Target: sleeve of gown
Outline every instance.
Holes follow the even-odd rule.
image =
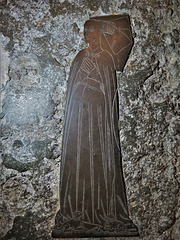
[[[71,66],[68,80],[67,89],[66,100],[65,109],[65,113],[64,128],[67,123],[67,113],[69,108],[71,96],[73,89],[74,85],[76,84],[76,80],[79,74],[79,70],[81,66],[82,60],[84,56],[84,50],[83,50],[79,52],[73,61]]]
[[[68,81],[67,87],[66,102],[66,108],[67,108],[70,99],[70,95],[71,95],[75,80],[78,69],[78,65],[79,66],[77,59],[76,61],[76,58],[75,58],[70,69],[70,71]],[[66,109],[64,110],[66,111]]]

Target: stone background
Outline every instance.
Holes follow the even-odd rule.
[[[126,13],[130,15],[134,40],[133,48],[123,73],[118,73],[118,82],[120,98],[120,130],[123,159],[123,166],[127,191],[128,204],[131,218],[139,228],[140,237],[134,239],[153,240],[178,240],[180,235],[180,213],[178,200],[179,194],[178,186],[180,182],[180,146],[178,144],[180,128],[179,105],[179,73],[180,47],[179,38],[180,16],[178,0],[150,0],[146,1],[138,0],[49,0],[0,0],[1,46],[0,58],[1,62],[1,121],[0,200],[0,238],[15,240],[47,240],[51,239],[51,230],[53,226],[55,214],[59,207],[58,195],[62,132],[65,99],[68,76],[71,63],[78,51],[86,47],[83,35],[83,24],[89,17],[107,14],[121,14]]]

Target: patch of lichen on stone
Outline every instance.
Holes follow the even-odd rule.
[[[1,239],[3,240],[7,240],[13,238],[15,238],[19,240],[35,240],[40,239],[40,235],[43,234],[37,230],[37,227],[38,223],[42,221],[42,217],[39,212],[39,216],[37,213],[35,214],[28,210],[24,216],[16,216],[14,219],[13,225],[12,229],[8,231],[6,235]],[[45,239],[44,237],[43,239]]]
[[[81,1],[83,0],[78,1],[70,1],[66,0],[62,1],[50,0],[50,10],[49,10],[53,18],[59,15],[71,14],[75,14],[77,12],[84,12],[88,10],[88,9],[91,11],[96,11],[101,7],[103,11],[107,12],[109,9],[110,4],[108,0],[104,0],[103,2],[96,0]]]
[[[46,158],[51,159],[53,156],[53,152],[49,145],[50,145],[51,141],[49,140],[46,140],[42,141],[36,141],[32,142],[32,147],[34,154],[34,155],[39,161],[46,157]]]
[[[123,92],[123,95],[125,95],[127,99],[127,101],[133,101],[138,98],[139,91],[141,90],[143,84],[146,80],[148,78],[153,74],[153,71],[151,67],[146,67],[145,69],[141,70],[134,74],[130,76],[125,76],[121,77],[120,82],[121,80],[121,86],[124,82],[124,86],[123,89],[119,89],[120,92]]]
[[[74,4],[69,3],[69,1],[65,0],[64,2],[60,2],[55,0],[50,0],[50,10],[49,10],[53,18],[54,17],[55,17],[59,15],[64,15],[68,13],[69,14],[73,13],[78,10],[77,6]]]
[[[13,157],[12,156],[11,154],[6,154],[2,155],[3,162],[2,162],[5,167],[9,169],[13,169],[19,171],[19,172],[23,172],[33,168],[36,168],[37,166],[37,162],[35,162],[23,163],[17,160]]]

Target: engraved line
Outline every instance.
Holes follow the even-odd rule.
[[[118,141],[116,137],[115,131],[114,120],[114,102],[116,102],[115,100],[117,92],[118,91],[116,87],[116,91],[114,92],[114,96],[113,98],[111,111],[110,115],[111,113],[110,119],[111,117],[111,146],[110,144],[111,150],[111,164],[113,172],[112,188],[112,192],[111,192],[114,202],[113,200],[114,206],[114,211],[116,217],[116,204],[115,187],[116,170],[115,156],[114,151],[115,148],[114,143],[116,144],[119,150],[120,150],[118,145]],[[111,75],[114,81],[115,81],[114,79],[114,75],[111,67]]]
[[[132,44],[132,39],[129,44],[128,44],[122,48],[116,53],[115,53],[110,44],[106,36],[104,35],[105,38],[110,48],[114,54],[115,55],[117,55],[123,50]],[[123,35],[124,35],[124,34],[123,33]]]
[[[102,154],[102,164],[104,176],[105,183],[106,193],[106,199],[108,202],[108,194],[107,179],[107,168],[105,162],[106,160],[104,152],[105,152],[104,142],[103,138],[104,140],[103,134],[102,119],[102,110],[100,105],[97,109],[98,117],[98,123],[100,135],[101,152]]]
[[[88,219],[89,223],[91,223],[90,217],[89,216],[86,210],[85,209],[85,213]]]
[[[96,60],[97,68],[99,72],[101,81],[103,85],[104,89],[103,96],[104,94],[105,110],[105,114],[104,118],[105,117],[104,119],[105,121],[104,126],[105,124],[104,135],[104,143],[106,143],[107,139],[107,102],[105,90],[103,78],[100,72],[99,63],[98,65],[97,57],[95,58]],[[102,160],[104,168],[103,171],[104,169],[104,175],[106,190],[107,192],[107,177],[105,173],[105,165],[107,164],[105,164],[107,156],[105,154],[103,159],[102,157]],[[104,70],[104,67],[103,65],[103,69]],[[103,71],[103,73],[105,72]],[[107,90],[106,91],[107,93]],[[101,115],[102,117],[102,114]],[[103,130],[102,131],[103,133]],[[104,151],[103,152],[104,154]]]
[[[68,195],[68,199],[71,213],[73,219],[74,215],[72,208],[71,201],[71,197],[72,196]]]
[[[114,153],[114,144],[113,131],[114,123],[112,111],[113,107],[112,99],[111,98],[111,94],[110,81],[108,81],[108,76],[110,80],[109,74],[107,67],[106,70],[108,73],[107,75],[106,73],[107,78],[106,79],[108,85],[108,89],[110,89],[110,91],[108,91],[109,106],[110,116],[110,132],[109,137],[110,135],[109,142],[109,149],[108,154],[109,152],[108,156],[109,168],[109,172],[111,175],[111,167],[112,165],[114,169],[115,168],[115,164],[114,160],[115,162]],[[115,170],[113,169],[114,170],[113,172],[115,175]],[[112,67],[111,69],[111,74],[112,72]]]
[[[117,88],[116,85],[117,85],[116,80],[116,76],[115,78],[116,74],[115,70],[111,67],[110,70],[111,68],[111,73],[113,85],[114,90],[113,88],[114,91],[112,92],[115,92]]]
[[[87,57],[82,59],[84,60],[83,61],[80,68],[89,74],[95,67],[93,62]]]
[[[64,201],[63,206],[65,210],[66,207],[66,202],[68,190],[69,184],[70,175],[71,171],[71,167],[69,170],[68,179],[66,185],[65,193],[64,197]]]
[[[99,174],[98,177],[98,211],[100,208],[100,185]]]
[[[96,210],[95,212],[95,216],[98,222],[101,224],[101,222],[98,217],[97,214]]]
[[[109,169],[109,173],[108,171],[109,175],[108,178],[111,179],[111,170],[109,166],[111,158],[111,153],[112,155],[111,150],[111,142],[110,133],[111,135],[109,125],[108,123],[107,130],[107,162]],[[107,202],[107,214],[109,214],[109,197],[108,195]],[[113,156],[112,157],[113,159]],[[109,195],[109,192],[108,193]]]
[[[107,81],[111,79],[109,74],[108,67],[106,69],[106,80],[108,87],[109,91],[108,91],[109,109],[110,125],[108,129],[109,130],[109,134],[107,134],[109,140],[108,145],[108,158],[109,176],[110,180],[111,179],[112,171],[112,167],[113,169],[113,176],[117,175],[116,174],[115,169],[115,163],[114,148],[114,144],[113,131],[114,121],[112,113],[113,105],[112,101],[111,88],[110,81]],[[110,70],[112,76],[112,67],[110,67]],[[107,209],[110,210],[110,207]],[[116,199],[113,200],[116,201]],[[112,188],[113,190],[113,185]],[[111,191],[113,191],[112,189]],[[114,186],[115,188],[115,185]],[[115,202],[114,203],[115,205]]]
[[[92,80],[93,82],[100,83],[99,81],[94,78],[88,76],[88,80]]]
[[[103,132],[103,128],[102,124],[103,126],[102,121],[102,111],[101,106],[98,106],[97,109],[98,123],[99,130],[100,136],[100,140],[101,148],[102,158],[106,157],[104,155],[105,150],[104,152],[105,145],[104,147],[104,139]]]
[[[124,19],[128,19],[128,16],[120,16],[114,19],[108,21],[114,21]]]
[[[124,204],[118,194],[117,197],[117,198],[121,206],[123,211],[124,211],[125,214],[127,214],[127,210],[124,205]]]
[[[88,74],[89,74],[88,68],[87,70],[84,60],[85,62],[85,58],[83,58],[83,61],[81,65],[80,69],[84,71]]]
[[[106,191],[106,195],[107,207],[108,205],[108,186],[107,181],[108,183],[107,168],[107,155],[106,157],[102,157],[102,158],[104,169],[103,168],[104,172],[105,185]],[[105,122],[106,120],[105,127],[106,125],[105,130],[105,142],[107,139],[107,125],[106,127],[107,123],[107,105],[105,101],[106,106],[105,109]],[[103,64],[104,77],[105,75],[106,76],[106,72],[105,69],[104,65]],[[106,77],[105,78],[106,84],[107,82],[107,81]],[[106,102],[106,97],[105,100]],[[108,144],[107,147],[108,149]]]
[[[119,216],[123,219],[129,220],[129,217],[127,217],[129,216],[125,217],[121,214],[119,212]]]
[[[113,214],[113,192],[111,195],[109,209],[109,213],[112,214]]]
[[[83,105],[81,102],[79,105],[78,122],[78,128],[77,145],[77,158],[76,175],[76,211],[78,211],[78,200],[79,184],[79,179],[80,163],[80,157],[81,141],[82,129],[82,125],[83,109]]]
[[[116,201],[116,192],[115,185],[116,173],[114,170],[114,177],[112,183],[112,195],[114,202],[113,200],[114,206],[114,212],[115,218],[117,218],[117,214]],[[115,170],[115,167],[114,168]]]
[[[117,101],[116,101],[118,93],[118,90],[116,86],[115,85],[116,80],[115,78],[113,69],[111,67],[111,74],[113,79],[114,91],[114,96],[112,106],[112,119],[114,119],[115,118],[114,113],[114,109],[116,109],[116,116],[117,120],[116,121],[120,120],[119,119],[119,114],[117,106]],[[113,130],[116,143],[119,150],[120,152],[119,139],[117,137],[116,132],[115,134],[115,130],[114,121],[113,122]]]
[[[130,38],[127,34],[126,36],[126,33],[120,30],[125,30],[129,32],[130,36],[131,36],[131,32],[130,29],[124,29],[120,27],[121,28],[117,28],[118,31],[122,34],[132,43],[132,41],[131,37]]]
[[[104,177],[105,184],[106,196],[106,201],[108,206],[108,190],[107,181],[108,183],[107,174],[107,153],[106,156],[105,154],[103,158],[102,156],[102,161]],[[105,121],[104,126],[105,124],[104,135],[104,142],[106,143],[106,147],[108,148],[107,141],[107,123],[108,125],[107,118],[108,114],[107,113],[107,101],[106,97],[104,98],[105,106],[105,114],[104,119]],[[96,59],[97,69],[99,70],[100,78],[102,83],[104,82],[103,79],[103,78],[99,69],[100,69],[99,66],[97,59],[98,58],[94,58]],[[103,73],[104,79],[106,75],[105,74],[104,67],[103,65],[103,70],[102,68],[104,75]],[[103,96],[106,96],[107,92],[107,88],[106,91],[106,92],[102,93],[105,95]],[[103,129],[101,132],[103,133]],[[112,57],[111,53],[110,56]],[[105,210],[104,213],[105,215]],[[101,115],[102,117],[102,114]],[[104,154],[104,151],[103,152]]]
[[[105,96],[104,85],[102,76],[100,72],[99,65],[98,64],[97,55],[95,55],[95,62],[96,68],[100,76],[100,81],[101,79],[100,84],[103,84],[99,86],[101,87],[100,88],[104,96]],[[98,82],[99,82],[99,81],[98,80]]]
[[[63,138],[65,139],[64,141],[63,148],[64,150],[62,154],[64,155],[62,155],[62,159],[61,164],[62,162],[61,171],[61,185],[62,183],[62,179],[64,171],[65,159],[67,149],[68,135],[69,137],[70,124],[72,119],[72,115],[73,111],[71,110],[70,114],[68,109],[68,113],[66,114],[70,115],[69,118],[70,119],[67,124],[66,127],[66,129],[65,129]],[[72,110],[74,106],[74,103],[72,103]]]
[[[86,66],[89,70],[90,73],[92,69],[93,70],[95,67],[92,61],[88,58],[86,58],[86,63],[85,61]]]
[[[111,112],[112,114],[111,98],[111,93],[110,78],[108,68],[107,66],[105,69],[104,67],[105,74],[105,78],[107,86],[108,91],[109,89],[108,93],[108,97],[107,95],[108,99],[109,107],[110,127],[110,134],[107,136],[111,136],[112,130],[112,116]],[[108,165],[110,171],[111,168],[111,159],[110,159],[112,155],[111,156],[111,152],[108,151],[109,155],[108,153]],[[111,147],[111,140],[109,140],[108,145],[110,149]]]
[[[82,208],[83,218],[84,220],[84,216],[85,204],[85,176],[84,174],[83,185],[83,193],[82,204]]]
[[[104,216],[105,218],[107,216],[105,212],[105,211],[102,199],[101,200],[101,205]]]
[[[119,151],[120,151],[119,140],[116,135],[114,124],[113,122],[113,132],[116,144]],[[116,101],[116,94],[118,93],[118,89],[117,89],[114,95],[113,102],[113,106],[112,110],[113,108],[112,115],[113,120],[114,118],[114,107],[115,109],[114,104],[116,103],[115,99]]]
[[[86,57],[86,61],[87,65],[94,68],[95,67],[93,61],[88,57]]]
[[[90,179],[91,189],[91,193],[92,203],[91,201],[92,207],[92,220],[94,224],[94,171],[93,154],[93,130],[92,126],[93,127],[92,110],[92,104],[89,104],[88,102],[89,116],[89,135],[90,151]]]
[[[115,196],[116,192],[115,186],[116,172],[116,165],[115,161],[114,148],[114,141],[112,141],[113,143],[113,155],[112,162],[113,160],[112,164],[114,177],[112,183],[112,190],[114,193],[114,201],[115,213],[115,217],[116,215],[116,194]]]
[[[126,48],[132,45],[133,42],[131,41],[129,44],[124,47],[117,53],[114,54],[116,55],[120,54],[120,52],[124,50]]]

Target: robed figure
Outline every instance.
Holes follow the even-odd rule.
[[[89,43],[89,47],[79,52],[76,57],[72,65],[69,78],[65,114],[65,122],[63,136],[60,188],[60,209],[56,216],[56,222],[52,236],[55,237],[84,237],[107,236],[137,236],[138,232],[137,228],[129,218],[122,171],[118,124],[119,115],[116,70],[122,70],[126,62],[133,43],[131,35],[129,19],[128,15],[118,16],[108,16],[92,18],[86,22],[84,28],[85,40]]]

